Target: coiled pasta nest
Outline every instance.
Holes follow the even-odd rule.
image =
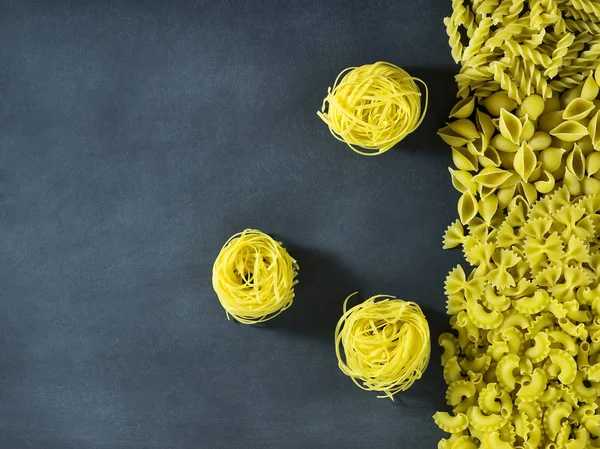
[[[253,229],[247,229],[230,238],[222,248],[214,264],[212,280],[214,289],[228,317],[232,317],[243,324],[254,324],[270,320],[291,306],[293,302],[298,265],[281,244],[263,232]]]
[[[374,296],[348,310],[346,309],[347,301],[352,295],[344,302],[344,313],[337,325],[335,332],[336,353],[341,371],[350,377],[362,389],[384,393],[380,397],[388,397],[392,399],[394,394],[407,389],[422,375],[428,365],[430,354],[430,334],[428,324],[419,306],[412,302],[406,302],[391,296],[383,295]]]

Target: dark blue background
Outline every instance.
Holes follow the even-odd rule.
[[[442,18],[450,12],[450,0],[226,1],[79,1],[1,2],[0,16],[0,449],[391,448],[435,448],[441,435],[430,416],[445,403],[437,343],[426,376],[393,402],[359,389],[337,369],[332,333],[346,295],[358,289],[365,296],[385,292],[421,304],[430,320],[433,341],[447,325],[442,280],[462,255],[441,250],[442,231],[456,216],[456,199],[447,171],[451,151],[434,133],[445,122],[455,94],[454,71]],[[393,150],[377,158],[360,157],[332,138],[315,114],[329,86],[344,67],[387,59],[424,79],[431,88],[430,108],[422,127]],[[267,325],[251,327],[228,321],[211,287],[211,265],[225,239],[246,227],[256,227],[281,239],[298,260],[302,271],[293,308]]]

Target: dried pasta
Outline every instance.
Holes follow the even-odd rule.
[[[573,196],[566,185],[531,205],[523,202],[514,205],[502,223],[491,232],[470,234],[457,221],[448,228],[445,239],[446,247],[463,246],[467,261],[474,267],[468,275],[460,265],[449,273],[445,285],[450,323],[455,333],[444,333],[438,338],[443,350],[444,377],[448,386],[446,401],[453,411],[436,413],[433,418],[440,428],[453,436],[441,441],[439,447],[452,449],[457,441],[469,442],[474,447],[512,448],[565,447],[570,449],[596,447],[600,421],[600,289],[600,239],[595,232],[600,219],[600,195]]]
[[[339,366],[343,373],[352,378],[355,384],[363,389],[383,393],[380,397],[388,397],[393,400],[394,395],[409,388],[416,380],[420,378],[428,365],[430,354],[430,334],[427,321],[420,308],[416,303],[403,301],[388,295],[377,295],[347,310],[348,300],[354,295],[350,295],[344,302],[344,313],[336,326],[335,335],[336,352]]]
[[[401,68],[386,62],[375,63],[346,69],[339,74],[332,88],[330,87],[321,109],[317,114],[328,126],[331,133],[335,138],[346,143],[356,153],[367,156],[375,156],[386,152],[411,133],[420,125],[426,113],[428,100],[428,88],[422,80],[411,76]],[[424,87],[423,108],[421,104],[422,94],[418,82]]]
[[[226,311],[227,317],[232,317],[243,324],[254,324],[270,320],[291,306],[293,302],[298,265],[281,244],[265,233],[254,229],[247,229],[232,236],[224,245],[214,263],[212,278],[213,287],[221,304]]]

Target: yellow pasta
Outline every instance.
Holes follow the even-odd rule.
[[[346,69],[339,74],[323,103],[321,110],[317,114],[328,126],[331,133],[335,138],[346,143],[350,148],[361,155],[372,156],[386,152],[411,133],[421,124],[426,112],[428,100],[428,92],[426,84],[421,80],[411,76],[401,68],[386,62],[375,63]],[[422,94],[417,82],[423,86],[425,93],[421,107]]]
[[[281,244],[265,233],[254,229],[246,229],[230,238],[222,248],[214,264],[212,278],[213,287],[221,304],[226,311],[228,318],[232,317],[243,324],[254,324],[270,320],[291,306],[294,298],[294,288],[298,265]]]
[[[412,302],[406,302],[388,295],[377,295],[347,310],[347,302],[354,295],[350,295],[344,302],[344,313],[336,326],[335,335],[336,353],[340,369],[353,380],[356,385],[363,389],[383,393],[380,397],[388,397],[392,399],[395,394],[409,388],[423,373],[428,364],[430,355],[430,335],[427,321],[418,305]]]

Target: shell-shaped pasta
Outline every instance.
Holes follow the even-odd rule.
[[[449,167],[448,169],[451,175],[451,179],[452,183],[456,190],[462,193],[469,192],[474,195],[477,191],[477,184],[473,180],[473,175],[466,171],[459,170],[455,170]]]
[[[454,222],[449,225],[445,232],[443,240],[443,249],[450,249],[456,247],[460,245],[464,242],[465,238],[464,229],[462,225],[459,220],[455,220]]]
[[[568,169],[564,172],[563,181],[563,186],[567,187],[569,191],[573,196],[577,196],[582,194],[583,188],[581,181],[578,179],[577,175],[572,172]]]
[[[546,388],[547,384],[547,376],[543,369],[536,368],[528,379],[523,380],[521,387],[517,393],[517,397],[526,402],[535,401],[542,395]]]
[[[583,194],[588,195],[595,195],[600,194],[600,182],[598,179],[592,178],[586,178],[581,182],[582,186]]]
[[[579,121],[585,118],[594,108],[594,104],[590,101],[583,98],[577,98],[569,103],[564,110],[562,116],[564,120],[570,120]]]
[[[485,198],[480,201],[478,205],[478,209],[479,213],[484,220],[489,225],[497,210],[499,205],[499,201],[496,195],[490,194]]]
[[[555,172],[560,166],[562,162],[563,154],[567,151],[562,148],[553,147],[549,147],[544,150],[540,153],[539,158],[542,163],[543,169],[551,173]]]
[[[595,80],[592,73],[590,74],[584,83],[582,88],[581,97],[589,101],[593,101],[597,97],[600,90],[599,86]]]
[[[588,136],[585,136],[581,139],[576,142],[576,143],[580,148],[582,152],[586,157],[593,152],[594,152],[594,149],[592,139],[590,135],[586,135]],[[587,118],[584,120],[582,120],[582,124],[587,125],[585,124],[589,124],[589,119]],[[593,111],[592,114],[593,116]]]
[[[550,352],[549,357],[553,364],[558,365],[560,372],[559,370],[558,378],[563,384],[568,385],[572,383],[575,379],[577,372],[577,365],[573,357],[565,351],[558,349],[552,349]]]
[[[470,398],[476,396],[476,388],[473,382],[465,380],[457,380],[449,385],[446,394],[446,400],[448,405],[455,406],[462,402],[466,398]]]
[[[541,331],[537,332],[533,338],[534,342],[534,345],[526,350],[525,355],[527,357],[534,363],[538,363],[546,359],[550,351],[550,347],[551,343],[548,336],[545,332]]]
[[[458,433],[464,431],[469,425],[469,421],[468,416],[462,413],[458,413],[457,415],[453,416],[446,412],[441,412],[437,411],[433,416],[434,421],[438,426],[442,430],[448,433]]]
[[[496,369],[496,375],[500,384],[502,388],[509,392],[513,391],[515,387],[516,383],[516,379],[514,373],[515,370],[519,368],[519,364],[520,360],[519,356],[515,354],[509,354],[498,362]]]
[[[454,165],[460,170],[465,171],[476,171],[478,168],[478,159],[476,155],[472,155],[469,151],[462,147],[452,147],[452,157]]]
[[[515,154],[513,162],[514,169],[520,176],[526,183],[536,167],[537,161],[536,155],[529,145],[523,143]]]
[[[467,97],[457,102],[450,112],[449,116],[453,118],[462,119],[466,119],[473,113],[475,106],[475,97]]]
[[[481,103],[488,111],[491,115],[496,117],[500,116],[502,109],[508,111],[512,111],[517,108],[517,103],[513,100],[504,92],[498,91],[484,99]]]
[[[531,120],[537,120],[540,115],[544,112],[545,104],[544,99],[540,95],[534,94],[524,99],[520,107],[523,113],[528,115]]]
[[[550,131],[550,135],[554,136],[564,141],[570,142],[574,142],[582,138],[588,134],[588,129],[580,123],[572,120],[567,120],[555,127]]]
[[[464,224],[468,223],[476,216],[478,209],[478,205],[476,199],[470,191],[466,191],[459,199],[458,204],[458,212],[460,221]]]
[[[518,146],[521,142],[521,135],[523,131],[523,125],[519,118],[509,112],[505,109],[501,109],[500,113],[500,117],[498,123],[498,127],[501,134],[507,139]]]
[[[547,435],[551,440],[555,440],[560,429],[562,421],[566,419],[571,415],[573,408],[567,402],[559,402],[548,407],[544,414],[543,425]]]
[[[572,173],[576,176],[579,181],[583,180],[585,176],[585,163],[586,165],[585,157],[582,152],[579,146],[575,144],[573,149],[568,156],[566,160],[567,168]]]
[[[519,144],[525,141],[529,141],[533,136],[535,134],[536,128],[533,122],[529,119],[527,115],[526,115],[522,117],[521,116],[520,120],[522,124],[522,131],[519,140]]]
[[[485,167],[480,173],[473,177],[473,181],[484,186],[492,188],[498,188],[511,177],[512,173],[508,171],[499,168],[493,167]]]
[[[470,425],[477,430],[484,432],[492,432],[499,429],[504,426],[507,419],[498,414],[485,415],[482,411],[479,406],[472,406],[467,411],[467,415]]]
[[[600,152],[593,152],[586,157],[585,164],[585,169],[587,176],[591,176],[595,174],[600,171]]]
[[[478,156],[478,160],[479,164],[483,167],[499,167],[501,164],[501,160],[499,152],[494,148],[488,145],[483,154],[483,155]]]
[[[536,151],[540,151],[550,147],[552,142],[552,138],[549,134],[542,131],[536,131],[530,139],[528,139],[528,143],[531,148]]]
[[[538,121],[538,130],[548,133],[550,133],[552,130],[563,122],[562,115],[562,110],[557,110],[559,111],[554,111],[546,113],[541,116]]]
[[[476,113],[476,123],[478,128],[481,132],[487,139],[488,142],[491,141],[496,129],[493,122],[491,117],[483,111],[478,109]]]
[[[488,148],[488,141],[486,137],[481,133],[474,139],[470,142],[467,143],[467,148],[468,152],[478,157],[479,162],[481,163],[479,157],[484,156]]]
[[[544,290],[539,289],[533,295],[529,297],[525,296],[513,301],[514,306],[519,312],[527,314],[535,314],[540,312],[545,309],[548,304],[550,300],[550,295]]]
[[[469,141],[471,141],[479,137],[479,133],[474,123],[466,118],[462,118],[456,120],[452,122],[447,123],[447,125],[453,132]]]
[[[497,134],[491,139],[490,143],[493,147],[500,151],[508,153],[514,153],[519,149],[519,145],[512,142],[501,134]]]
[[[600,110],[593,115],[588,124],[588,133],[592,140],[593,146],[595,150],[600,151]]]
[[[438,130],[437,134],[443,139],[445,143],[452,147],[461,147],[466,146],[468,142],[472,141],[474,139],[467,139],[453,131],[449,126],[446,126]]]

